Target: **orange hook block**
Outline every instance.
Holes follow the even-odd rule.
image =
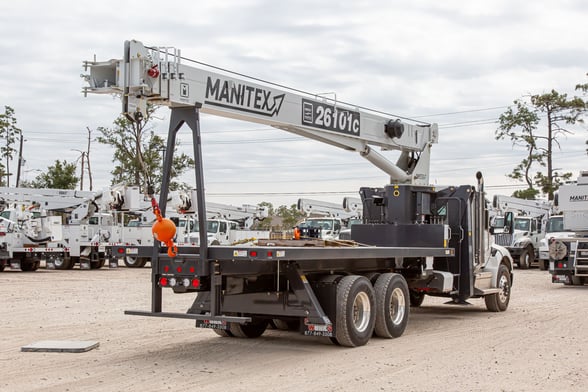
[[[158,205],[154,198],[152,200],[153,211],[156,216],[156,221],[152,227],[152,233],[155,239],[159,241],[164,243],[168,248],[168,252],[167,252],[170,257],[175,257],[177,254],[177,247],[174,243],[173,239],[176,234],[176,226],[173,221],[169,219],[162,216]]]

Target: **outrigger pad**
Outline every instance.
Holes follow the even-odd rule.
[[[47,341],[41,341],[25,346],[20,347],[22,352],[59,352],[80,353],[89,351],[99,346],[99,342],[95,341],[56,341],[51,340]]]

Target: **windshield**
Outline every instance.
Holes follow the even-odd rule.
[[[563,217],[559,216],[557,217],[553,217],[549,218],[547,225],[546,231],[547,233],[556,232],[562,232],[566,230],[564,230],[563,221]]]
[[[504,217],[495,217],[492,223],[492,226],[498,228],[504,227]]]
[[[218,232],[219,222],[217,221],[207,221],[207,233],[216,233]],[[194,230],[195,232],[199,232],[199,223],[200,222],[196,221],[194,223]]]
[[[530,220],[528,219],[520,219],[516,218],[514,224],[515,222],[514,227],[515,230],[528,231],[530,227]]]
[[[301,223],[299,227],[306,228],[304,227],[313,228],[319,228],[323,230],[332,230],[333,228],[333,221],[331,220],[324,220],[315,219],[311,220],[307,220]]]

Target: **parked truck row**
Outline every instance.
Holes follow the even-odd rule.
[[[8,268],[25,271],[33,271],[39,268],[41,260],[45,260],[47,267],[53,269],[70,269],[77,265],[82,269],[99,269],[107,262],[115,268],[121,258],[128,267],[142,267],[149,259],[135,250],[141,248],[151,249],[154,243],[152,225],[155,218],[150,203],[140,192],[138,187],[118,185],[98,192],[51,189],[13,188],[0,188],[0,271]],[[264,207],[245,206],[241,207],[211,203],[207,214],[210,218],[207,223],[207,236],[210,244],[229,244],[253,238],[269,238],[269,232],[249,230],[253,222],[267,218],[267,211]],[[189,193],[177,192],[169,196],[169,215],[177,226],[176,241],[184,246],[197,246],[199,239],[197,216],[191,208]]]

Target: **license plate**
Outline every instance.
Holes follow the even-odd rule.
[[[224,321],[208,320],[197,320],[196,323],[196,327],[201,328],[215,329],[222,330],[227,330],[229,329],[229,325],[228,323]]]
[[[561,282],[568,282],[568,276],[566,275],[555,275],[554,277],[556,281]]]

